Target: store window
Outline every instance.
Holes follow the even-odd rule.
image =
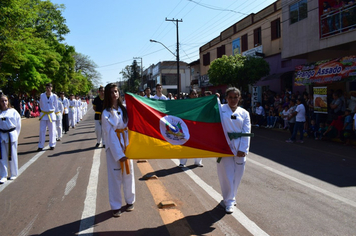
[[[241,39],[241,52],[247,51],[248,49],[248,41],[247,34],[246,34],[242,36]]]
[[[290,13],[290,24],[292,24],[298,22],[303,19],[307,18],[307,0],[303,0],[299,1],[294,4],[290,5],[289,11]]]
[[[273,40],[277,39],[281,37],[281,31],[280,18],[277,19],[271,22],[271,40]]]

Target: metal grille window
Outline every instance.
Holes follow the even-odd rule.
[[[307,0],[301,0],[294,4],[290,5],[289,9],[290,15],[290,24],[296,23],[297,22],[303,19],[307,18]]]

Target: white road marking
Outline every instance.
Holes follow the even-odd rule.
[[[25,236],[29,235],[29,233],[32,228],[32,227],[38,216],[38,214],[37,214],[24,229],[20,232],[18,236]]]
[[[231,215],[239,222],[253,235],[257,236],[261,235],[265,236],[269,235],[260,228],[243,213],[237,208],[236,207],[234,211]],[[219,203],[221,202],[222,198],[222,197],[218,192],[205,182],[191,170],[187,168],[186,167],[184,172],[192,179],[209,195],[215,200]],[[173,159],[171,160],[177,165],[179,165],[179,160]]]
[[[101,150],[103,149],[99,148],[101,149],[95,149],[93,157],[93,162],[92,166],[89,180],[87,188],[86,198],[84,202],[84,208],[81,219],[79,231],[77,235],[82,235],[89,236],[93,235],[94,229],[95,218],[96,206],[97,188],[99,175],[100,160]]]
[[[18,173],[18,177],[32,164],[41,156],[42,156],[49,147],[48,144],[43,150],[39,152],[26,163],[19,169]],[[2,191],[9,185],[15,181],[8,181],[3,184],[2,184],[0,188],[0,192]]]
[[[77,168],[77,172],[76,174],[67,184],[65,190],[64,196],[62,197],[62,201],[64,200],[65,196],[67,196],[76,185],[80,169],[82,168],[80,167]]]
[[[323,194],[331,198],[332,198],[356,208],[356,202],[353,201],[333,193],[321,188],[311,184],[304,181],[291,176],[286,174],[282,172],[267,166],[251,159],[248,159],[248,162],[250,162],[254,164],[272,172],[276,174],[286,178],[299,184],[309,188],[313,190]]]

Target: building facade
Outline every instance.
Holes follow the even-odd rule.
[[[287,87],[291,88],[293,85],[293,74],[295,66],[305,62],[305,59],[291,58],[282,59],[283,39],[282,34],[283,30],[282,21],[282,2],[278,0],[256,14],[251,14],[236,23],[220,33],[220,35],[201,47],[200,52],[201,69],[200,84],[203,90],[212,90],[212,92],[220,92],[225,90],[227,86],[213,86],[209,83],[208,72],[210,64],[213,60],[219,58],[223,55],[230,55],[241,54],[244,56],[261,56],[270,64],[270,75],[261,79],[255,86],[260,86],[264,90],[271,90],[275,92],[283,91]]]

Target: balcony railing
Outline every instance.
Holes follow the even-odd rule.
[[[320,24],[321,38],[323,38],[351,30],[356,29],[356,4],[349,4],[341,8],[327,13],[320,16]]]

